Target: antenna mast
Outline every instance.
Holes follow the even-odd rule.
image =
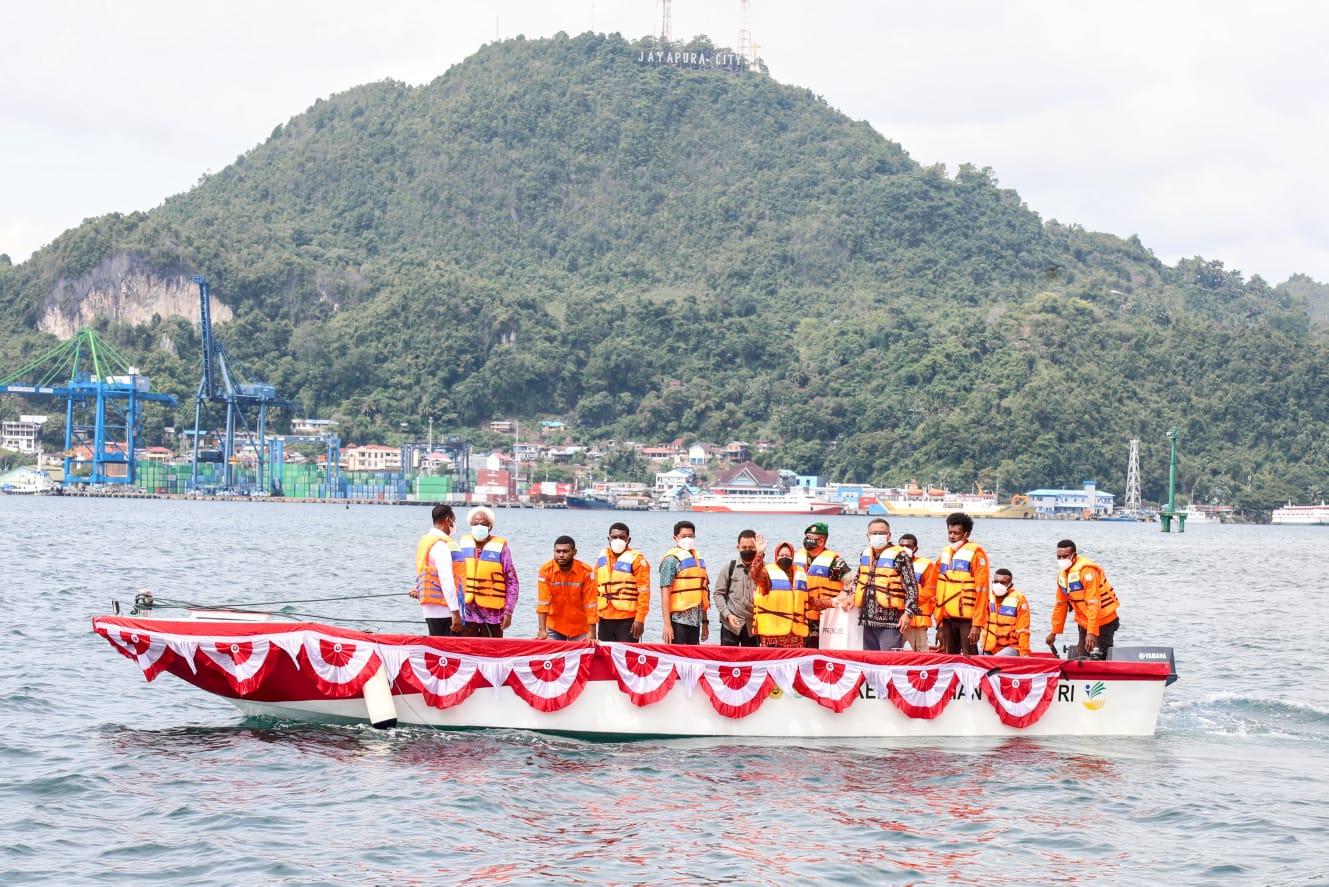
[[[661,16],[660,33],[659,37],[662,44],[667,45],[672,43],[671,0],[659,0]]]
[[[1140,439],[1131,439],[1130,448],[1127,479],[1126,484],[1125,507],[1128,512],[1137,513],[1142,509],[1140,482],[1139,449]]]
[[[752,41],[749,0],[740,0],[740,28],[738,38],[737,53],[747,64],[752,65],[755,61],[754,47]]]

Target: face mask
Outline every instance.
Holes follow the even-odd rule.
[[[756,554],[755,550],[749,550],[741,550],[739,553],[739,557],[744,564],[750,564],[754,559]]]
[[[787,571],[791,569],[793,562],[792,558],[786,557],[782,557],[777,560],[777,564],[781,570]]]
[[[1060,558],[1056,561],[1062,570],[1069,570],[1073,563],[1073,559],[1069,558]]]
[[[627,540],[619,538],[610,539],[609,546],[612,552],[616,554],[621,554],[627,549]]]
[[[490,533],[490,528],[482,524],[471,526],[471,536],[477,541],[482,542],[487,539]]]
[[[870,534],[868,538],[871,547],[878,550],[883,549],[888,545],[888,536],[884,534]]]
[[[818,546],[818,539],[810,537],[805,537],[804,542],[804,548],[809,551],[815,550]]]
[[[692,551],[695,547],[695,539],[690,537],[682,537],[677,542],[677,546],[681,549],[687,551]]]
[[[1009,588],[1009,584],[1002,582],[993,582],[993,589],[999,594],[1004,595]]]

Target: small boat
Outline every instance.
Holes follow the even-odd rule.
[[[596,509],[614,509],[614,502],[608,497],[589,493],[581,496],[569,494],[566,498],[566,504],[569,509],[591,510]]]
[[[165,672],[232,702],[244,715],[336,723],[406,724],[445,728],[511,728],[564,733],[642,736],[735,736],[800,738],[1052,735],[1153,735],[1165,686],[1176,679],[1170,648],[1115,648],[1109,661],[1064,660],[1045,654],[1026,657],[964,657],[930,653],[853,651],[448,638],[365,633],[324,624],[284,621],[262,614],[203,612],[186,619],[104,616],[93,618],[93,630],[141,669],[149,682]]]

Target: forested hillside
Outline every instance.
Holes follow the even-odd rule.
[[[218,329],[234,357],[315,415],[339,419],[346,439],[387,442],[426,427],[464,432],[492,418],[568,418],[578,438],[774,440],[779,448],[765,461],[838,480],[1000,485],[1004,491],[1097,479],[1103,489],[1123,492],[1128,439],[1142,438],[1146,498],[1165,496],[1167,428],[1181,430],[1183,490],[1258,510],[1312,495],[1328,481],[1325,288],[1303,276],[1276,288],[1201,257],[1166,267],[1142,243],[1042,219],[988,169],[925,167],[865,124],[849,120],[819,97],[758,74],[637,64],[637,43],[592,34],[490,45],[423,88],[376,82],[316,103],[233,163],[152,212],[88,220],[18,267],[0,261],[0,370],[12,369],[55,341],[36,330],[47,311],[73,312],[92,288],[114,285],[123,267],[164,280],[203,272],[236,318]],[[136,326],[99,321],[105,335],[185,404],[175,421],[188,424],[198,377],[198,332],[183,317],[157,317]]]

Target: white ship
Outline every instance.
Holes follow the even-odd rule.
[[[1322,500],[1321,504],[1301,506],[1289,504],[1272,512],[1271,523],[1287,525],[1329,525],[1329,506]]]

